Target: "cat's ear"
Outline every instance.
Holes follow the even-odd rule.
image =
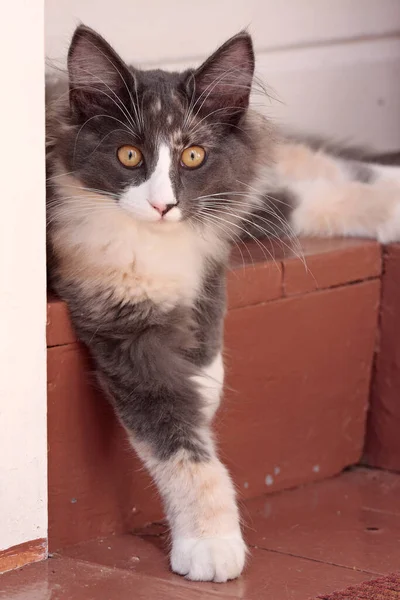
[[[75,31],[70,46],[68,54],[68,66],[71,108],[80,114],[87,115],[98,109],[110,108],[123,101],[121,97],[128,93],[127,87],[132,83],[132,76],[127,66],[107,42],[97,33],[85,25],[79,25]]]
[[[192,93],[197,98],[196,106],[206,113],[217,111],[216,116],[223,117],[228,120],[237,119],[248,106],[255,65],[254,52],[251,37],[247,32],[243,31],[228,40],[191,75],[192,86]]]

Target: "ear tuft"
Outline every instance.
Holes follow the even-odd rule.
[[[226,42],[194,72],[194,93],[198,100],[197,106],[201,106],[203,111],[208,112],[214,110],[225,111],[227,116],[231,110],[231,116],[235,118],[248,107],[254,71],[255,62],[252,41],[250,35],[244,31],[231,38]]]
[[[132,78],[126,65],[118,55],[104,39],[92,29],[84,25],[79,25],[75,31],[70,46],[68,54],[68,66],[70,89],[70,101],[72,106],[85,113],[87,108],[95,106],[103,107],[111,104],[115,98],[116,93],[130,83]]]

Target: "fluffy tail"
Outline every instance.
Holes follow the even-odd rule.
[[[284,187],[292,197],[293,210],[289,218],[289,223],[297,235],[316,236],[356,236],[373,238],[385,243],[400,240],[400,167],[384,166],[336,156],[321,149],[316,151],[304,144],[291,142],[282,144],[277,148],[276,167],[280,186]]]

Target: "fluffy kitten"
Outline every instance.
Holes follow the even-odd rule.
[[[243,235],[333,234],[366,235],[385,241],[400,239],[400,178],[397,170],[346,160],[297,142],[281,139],[264,118],[248,110],[254,67],[252,43],[248,33],[240,33],[224,44],[198,69],[173,74],[159,70],[143,71],[127,66],[98,34],[81,25],[73,36],[68,56],[69,88],[59,90],[48,105],[48,243],[50,284],[67,301],[76,331],[89,348],[101,382],[134,447],[155,480],[163,500],[172,535],[171,568],[193,580],[225,581],[239,576],[244,566],[246,550],[242,537],[234,489],[227,471],[218,459],[210,423],[219,403],[223,381],[222,331],[225,302],[225,269],[232,243]]]

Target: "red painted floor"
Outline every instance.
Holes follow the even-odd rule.
[[[166,551],[168,540],[164,525],[153,525],[134,534],[107,538],[70,547],[45,562],[3,575],[0,579],[0,597],[9,600],[132,600],[139,599],[176,600],[216,598],[255,600],[307,600],[392,572],[400,571],[400,476],[386,472],[358,469],[327,481],[248,501],[243,506],[246,535],[251,551],[248,567],[239,580],[225,584],[192,583],[169,572]]]

